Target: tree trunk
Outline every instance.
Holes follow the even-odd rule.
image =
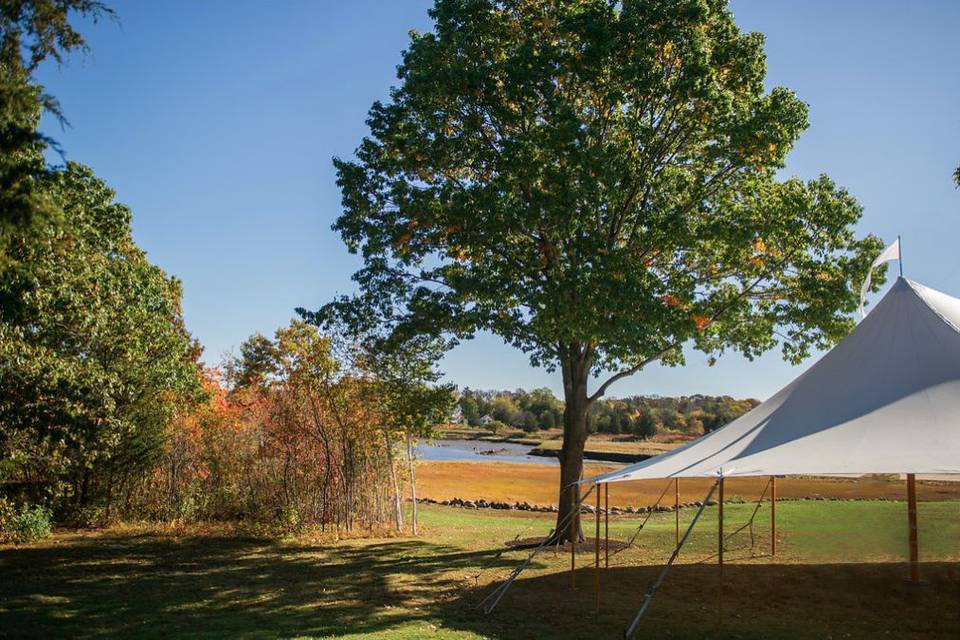
[[[403,525],[402,512],[402,497],[393,455],[393,447],[394,445],[389,436],[385,432],[384,436],[387,450],[388,463],[390,467],[390,473],[393,489],[393,493],[395,512],[396,528],[398,532],[402,532]]]
[[[418,508],[416,486],[416,482],[415,467],[413,453],[413,441],[409,430],[406,435],[407,451],[407,457],[409,469],[412,503],[412,512],[411,519],[412,535],[418,536]]]
[[[579,512],[580,492],[580,485],[576,484],[582,477],[584,450],[587,435],[586,420],[589,403],[587,393],[587,382],[589,367],[584,357],[577,355],[562,363],[565,400],[563,444],[559,456],[561,472],[558,502],[559,507],[555,537],[558,542],[581,542],[583,538]]]
[[[330,484],[333,472],[331,447],[327,432],[326,425],[322,419],[315,396],[311,392],[308,397],[310,404],[314,425],[314,431],[318,436],[323,448],[325,462],[323,486],[322,491],[322,501],[321,530],[324,531],[329,520]]]

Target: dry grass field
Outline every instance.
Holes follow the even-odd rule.
[[[609,453],[638,456],[654,456],[671,450],[684,443],[680,442],[632,441],[622,441],[607,437],[590,436],[585,446],[585,455]],[[541,451],[558,452],[562,445],[562,440],[545,440],[538,444],[536,448]]]
[[[549,505],[556,503],[559,480],[559,467],[555,465],[430,461],[420,462],[417,473],[419,495],[437,500],[458,497],[467,500],[479,499]],[[784,499],[818,498],[833,499],[871,499],[904,500],[906,495],[905,481],[884,477],[852,478],[790,478],[777,479],[777,497]],[[610,504],[618,506],[643,506],[653,504],[670,482],[665,480],[652,480],[610,484]],[[756,500],[767,486],[767,478],[734,478],[726,480],[726,494],[728,499]],[[960,483],[919,481],[918,486],[918,500],[925,501],[960,499]],[[680,482],[681,502],[688,502],[703,499],[713,481],[709,479],[685,479]],[[602,473],[623,466],[610,464],[587,464],[585,476]],[[672,484],[664,500],[669,504],[674,503]]]

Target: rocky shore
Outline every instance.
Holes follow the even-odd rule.
[[[484,499],[467,500],[456,497],[449,500],[436,500],[429,498],[418,498],[418,503],[446,506],[468,509],[486,509],[554,513],[558,512],[558,507],[554,505],[539,505],[526,502],[516,502],[488,501]],[[612,506],[608,509],[611,515],[630,514],[646,514],[652,511],[658,513],[674,512],[673,504],[661,504],[645,506]],[[880,501],[889,501],[885,498],[868,499],[864,498],[828,498],[821,496],[814,496],[803,498],[778,498],[777,502],[798,501],[842,501],[849,502],[875,500]],[[698,508],[703,505],[702,501],[682,502],[677,506],[681,509]],[[584,503],[580,509],[581,513],[592,514],[596,512],[596,507]],[[748,501],[738,498],[725,501],[725,504],[743,504]],[[713,506],[717,504],[716,500],[707,500],[707,506]],[[599,512],[606,513],[605,509],[601,507]]]
[[[584,454],[584,460],[594,462],[610,462],[631,464],[653,458],[654,454],[637,454],[618,452],[607,452],[603,451],[587,450]],[[559,449],[547,449],[538,447],[531,450],[527,455],[542,457],[555,458],[559,457]]]

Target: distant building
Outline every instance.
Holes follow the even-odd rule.
[[[496,421],[493,417],[488,414],[485,414],[480,418],[479,422],[481,426],[487,426]]]

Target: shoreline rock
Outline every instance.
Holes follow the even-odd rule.
[[[431,498],[418,498],[418,504],[430,504],[476,510],[485,509],[550,513],[559,512],[557,505],[537,505],[525,501],[510,503],[503,501],[489,501],[482,498],[471,500],[456,497],[438,501]],[[613,505],[608,508],[611,515],[644,515],[652,511],[656,513],[670,513],[674,511],[674,506],[669,504],[643,506],[623,505]],[[777,498],[777,502],[814,501],[853,502],[871,500],[890,501],[889,497],[881,497],[869,499],[860,497],[848,498],[828,498],[821,496],[795,498]],[[698,500],[679,504],[679,509],[697,509],[704,503]],[[580,508],[580,514],[595,514],[597,510],[595,506],[583,503]],[[744,504],[749,502],[742,500],[726,501],[725,504]],[[717,506],[717,500],[711,499],[706,502],[708,507]],[[600,514],[606,513],[606,508],[600,507]],[[763,502],[770,502],[766,497]],[[412,500],[406,498],[407,503]]]

